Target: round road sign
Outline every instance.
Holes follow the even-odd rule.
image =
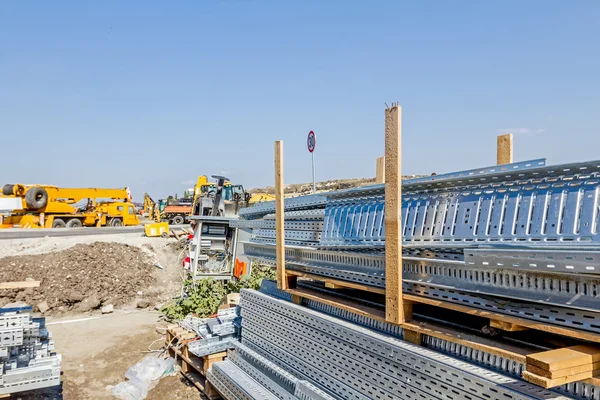
[[[310,131],[308,135],[307,142],[308,151],[312,153],[313,152],[314,152],[316,145],[316,136],[314,132],[312,131]]]

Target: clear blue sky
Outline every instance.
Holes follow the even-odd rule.
[[[307,131],[317,132],[317,180],[375,176],[375,158],[383,153],[383,103],[400,102],[404,110],[403,169],[406,174],[454,171],[495,164],[495,138],[502,129],[515,130],[515,160],[548,157],[550,163],[600,158],[600,1],[290,1],[226,0],[162,2],[133,1],[0,2],[0,117],[1,155],[0,183],[46,183],[64,186],[131,187],[136,201],[147,191],[157,198],[177,191],[181,194],[199,174],[223,174],[249,188],[270,185],[273,181],[273,140],[285,140],[285,183],[310,182],[310,157],[305,148]]]

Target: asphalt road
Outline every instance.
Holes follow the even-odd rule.
[[[60,228],[23,229],[19,228],[0,229],[0,240],[36,238],[45,237],[85,236],[94,235],[121,234],[142,234],[144,231],[144,225],[137,225],[139,226],[115,227],[106,227]],[[169,229],[189,227],[189,225],[170,225]]]

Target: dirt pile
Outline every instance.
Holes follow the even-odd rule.
[[[95,242],[90,244],[78,244],[66,250],[43,254],[5,257],[0,259],[0,282],[22,281],[28,278],[41,281],[40,288],[16,290],[4,290],[0,292],[0,305],[16,301],[23,301],[34,306],[45,300],[49,307],[49,312],[76,311],[89,311],[108,304],[121,305],[129,302],[138,296],[138,292],[143,290],[156,281],[153,273],[154,261],[139,247],[118,243]]]

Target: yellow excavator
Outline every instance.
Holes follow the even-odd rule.
[[[116,189],[86,188],[61,188],[49,185],[36,185],[11,184],[2,186],[2,196],[21,200],[21,209],[15,209],[7,216],[3,218],[0,228],[7,228],[18,226],[25,228],[54,228],[92,226],[111,226],[115,227],[136,225],[140,223],[128,188]]]

